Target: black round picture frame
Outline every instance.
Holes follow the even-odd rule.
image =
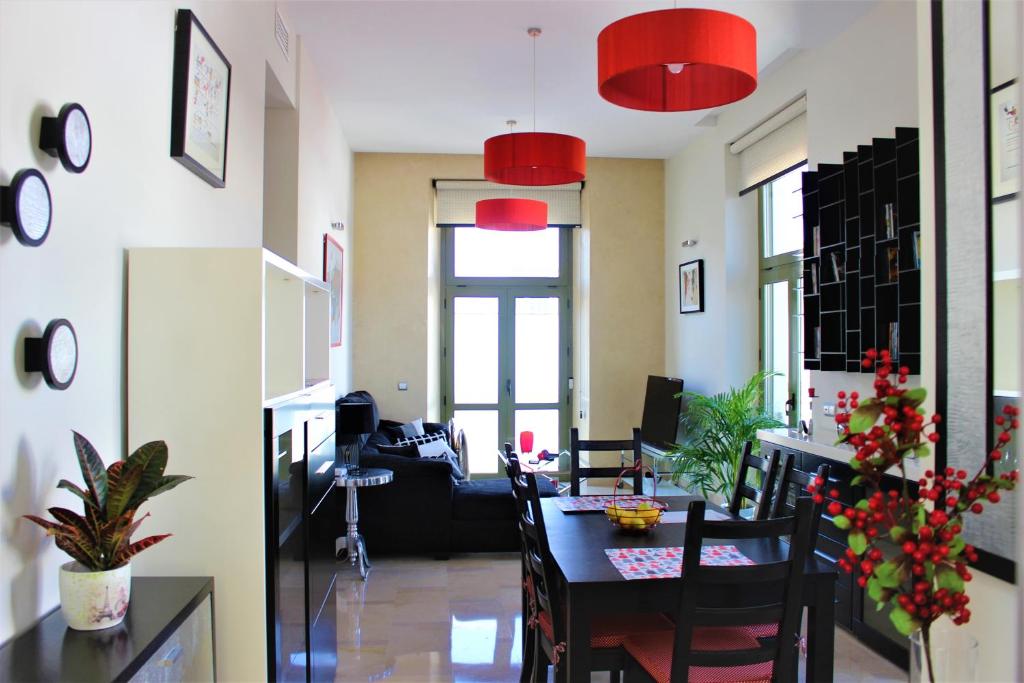
[[[42,174],[34,169],[23,169],[16,172],[9,186],[0,187],[0,222],[10,226],[19,242],[26,246],[38,247],[47,239],[52,223],[52,196],[47,182]]]
[[[41,372],[48,386],[56,390],[66,390],[72,383],[77,373],[78,357],[78,348],[77,335],[72,324],[67,320],[62,318],[49,321],[41,337],[29,337],[24,340],[25,372]],[[69,352],[66,346],[69,341],[71,345],[70,350],[73,354],[73,363],[69,374],[55,366],[55,354]],[[63,330],[70,332],[70,340]]]
[[[92,134],[91,123],[84,108],[79,103],[66,103],[56,117],[43,117],[40,130],[39,148],[50,156],[58,158],[65,169],[72,173],[81,173],[87,168],[91,159],[92,145]],[[80,148],[84,145],[85,149]]]

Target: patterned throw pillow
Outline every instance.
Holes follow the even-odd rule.
[[[444,440],[436,440],[418,446],[419,457],[423,459],[444,460],[451,466],[453,480],[456,486],[464,478],[464,474],[459,466],[458,457],[451,449]]]
[[[415,436],[409,436],[397,439],[394,444],[396,446],[402,446],[413,445],[417,446],[428,443],[445,439],[445,435],[442,431],[436,433],[419,435]]]

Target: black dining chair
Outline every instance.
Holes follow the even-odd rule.
[[[792,514],[797,500],[801,497],[807,495],[807,485],[819,478],[825,485],[820,488],[828,489],[838,485],[838,481],[829,479],[830,469],[828,464],[822,463],[815,472],[806,472],[795,468],[795,459],[792,453],[787,453],[783,459],[775,492],[772,501],[770,517],[775,518]],[[813,504],[812,511],[812,532],[810,544],[810,553],[813,554],[816,548],[819,528],[824,506],[824,502]]]
[[[627,662],[626,681],[722,683],[789,682],[797,680],[796,658],[791,655],[798,645],[801,622],[801,587],[809,545],[811,500],[804,497],[797,502],[795,516],[759,521],[704,521],[705,501],[694,501],[689,504],[685,536],[680,601],[677,607],[674,631],[636,635],[625,638],[624,647],[630,657]],[[705,538],[767,542],[783,536],[791,537],[786,556],[776,561],[744,566],[710,566],[701,564],[701,549]],[[710,604],[703,596],[715,591],[720,596],[723,584],[734,588],[734,598],[727,604]],[[752,627],[772,622],[781,636],[758,637]]]
[[[565,681],[566,667],[560,662],[566,654],[567,634],[567,618],[558,581],[558,573],[548,542],[535,474],[519,472],[512,480],[527,574],[526,586],[529,602],[525,616],[533,632],[533,681],[547,681],[547,666],[555,666],[555,681]],[[626,660],[623,642],[629,635],[671,630],[673,624],[662,615],[641,614],[617,614],[595,617],[591,624],[591,665],[593,671],[609,671],[613,682],[618,681]]]
[[[641,436],[639,428],[632,428],[632,440],[579,440],[578,428],[572,427],[570,434],[570,496],[579,496],[581,479],[592,477],[617,478],[625,467],[580,467],[580,452],[617,452],[630,451],[633,455],[632,461],[626,467],[633,466],[642,461],[641,448]],[[643,476],[638,467],[631,477],[634,495],[643,495]]]
[[[776,449],[766,456],[752,454],[752,442],[746,441],[739,465],[733,491],[729,505],[729,511],[734,515],[739,515],[745,500],[753,504],[752,520],[766,520],[771,512],[772,495],[775,491],[779,468],[780,452]],[[749,481],[751,472],[758,472],[759,483]]]
[[[521,605],[521,635],[523,644],[522,663],[520,682],[524,683],[530,680],[533,670],[534,652],[535,648],[534,637],[534,629],[527,624],[529,606],[535,599],[533,594],[532,581],[526,565],[526,555],[522,533],[519,529],[519,518],[525,509],[526,503],[515,483],[516,478],[522,474],[517,454],[512,450],[512,443],[505,442],[504,451],[499,453],[506,475],[510,480],[513,498],[516,510],[516,521],[517,535],[520,540],[522,594]]]

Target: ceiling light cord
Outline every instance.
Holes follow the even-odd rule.
[[[528,29],[528,35],[533,39],[532,44],[532,102],[533,110],[532,114],[533,120],[533,132],[537,132],[536,119],[536,39],[541,33],[541,28],[532,27]]]

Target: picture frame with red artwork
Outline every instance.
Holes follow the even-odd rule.
[[[323,255],[323,280],[327,284],[330,295],[330,319],[329,323],[330,345],[333,348],[342,346],[343,281],[344,265],[344,248],[328,234],[324,234]]]

